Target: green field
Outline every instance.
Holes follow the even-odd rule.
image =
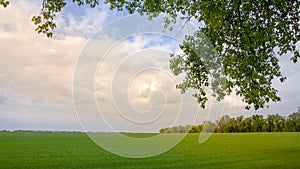
[[[149,158],[135,159],[120,157],[109,153],[99,147],[92,142],[86,134],[82,133],[61,133],[39,132],[0,132],[0,168],[23,168],[84,168],[88,169],[95,168],[131,169],[140,168],[162,168],[179,169],[186,168],[190,169],[211,168],[239,169],[244,168],[254,169],[281,168],[300,168],[300,133],[269,133],[225,134],[214,134],[208,141],[203,144],[198,144],[198,134],[190,134],[178,145],[169,151],[163,154]],[[135,137],[142,137],[147,136],[147,134],[135,134]]]

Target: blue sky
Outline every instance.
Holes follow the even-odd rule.
[[[97,48],[93,51],[88,50],[91,38],[104,28],[108,28],[111,23],[120,23],[127,14],[109,10],[107,6],[102,5],[94,9],[69,4],[56,19],[58,26],[52,39],[47,38],[34,32],[35,27],[30,20],[32,16],[39,13],[41,0],[30,1],[26,0],[12,0],[10,6],[5,9],[0,8],[0,130],[6,129],[11,130],[23,129],[42,130],[83,130],[77,118],[83,123],[90,124],[87,128],[106,131],[111,131],[104,123],[109,123],[117,131],[157,131],[161,128],[174,124],[184,124],[199,123],[205,120],[209,111],[223,110],[225,114],[236,116],[240,115],[249,116],[256,113],[265,115],[276,113],[287,115],[297,110],[300,105],[300,68],[299,63],[294,64],[289,61],[289,56],[280,56],[280,63],[283,74],[289,78],[282,84],[275,80],[274,85],[279,91],[282,101],[277,103],[271,103],[270,108],[256,111],[252,110],[248,111],[244,109],[244,105],[238,97],[230,96],[221,104],[214,104],[206,110],[198,110],[198,106],[193,98],[188,95],[181,96],[175,88],[174,77],[167,71],[168,63],[168,52],[176,50],[176,33],[169,33],[171,38],[167,39],[162,36],[150,34],[135,34],[121,40],[108,34],[102,39],[97,39]],[[96,62],[99,58],[87,60],[87,63],[95,63],[97,67],[97,72],[94,77],[95,88],[82,94],[83,97],[90,92],[95,98],[97,106],[101,110],[107,121],[93,118],[97,113],[90,115],[75,111],[72,89],[75,69],[79,59],[84,52],[98,52],[109,45],[113,46],[101,62]],[[146,125],[137,124],[127,120],[116,110],[112,94],[118,95],[117,105],[123,114],[127,112],[126,117],[140,121],[145,121],[157,117],[156,110],[160,108],[162,102],[166,107],[166,111],[155,121]],[[119,25],[118,29],[127,29],[129,33],[131,27],[137,27],[133,21],[123,25]],[[184,113],[178,114],[178,108],[182,103],[185,107]],[[133,114],[129,105],[133,106],[139,113],[146,112],[146,114]],[[136,71],[132,79],[128,79],[128,73]],[[161,69],[150,68],[157,66]],[[144,67],[149,69],[141,71]],[[161,35],[167,34],[161,31]]]

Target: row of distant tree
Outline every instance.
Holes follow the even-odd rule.
[[[247,132],[300,132],[300,111],[299,111],[285,117],[278,114],[269,115],[265,118],[261,115],[253,115],[250,117],[245,118],[241,116],[235,118],[231,118],[229,115],[222,116],[220,120],[215,122],[207,121],[202,124],[194,126],[193,125],[179,126],[175,126],[168,128],[164,128],[160,129],[159,133],[198,133],[202,131],[209,132],[224,133]]]

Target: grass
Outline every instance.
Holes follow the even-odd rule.
[[[92,142],[86,134],[82,133],[61,133],[39,132],[0,132],[0,169],[9,168],[69,168],[112,168],[116,169],[149,168],[170,168],[174,169],[178,168],[198,169],[203,168],[207,169],[220,168],[227,168],[231,169],[240,168],[258,169],[279,168],[300,168],[300,133],[258,133],[236,134],[214,134],[208,141],[203,144],[198,144],[198,134],[190,134],[178,145],[169,151],[161,155],[148,158],[135,159],[120,157],[109,153],[99,147]],[[147,134],[128,134],[135,137],[148,137]]]

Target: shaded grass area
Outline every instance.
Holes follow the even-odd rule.
[[[162,168],[178,169],[186,168],[190,169],[209,168],[250,168],[260,168],[265,169],[272,168],[300,168],[300,133],[252,133],[238,134],[234,133],[220,134],[215,134],[206,142],[202,144],[198,143],[199,134],[188,134],[186,138],[178,145],[169,151],[163,154],[149,158],[135,159],[120,157],[109,153],[99,147],[91,141],[87,135],[83,133],[61,133],[39,132],[0,132],[0,168],[98,168],[120,168],[124,169],[139,168],[145,168],[149,169]],[[148,137],[152,134],[128,134],[134,137]]]

